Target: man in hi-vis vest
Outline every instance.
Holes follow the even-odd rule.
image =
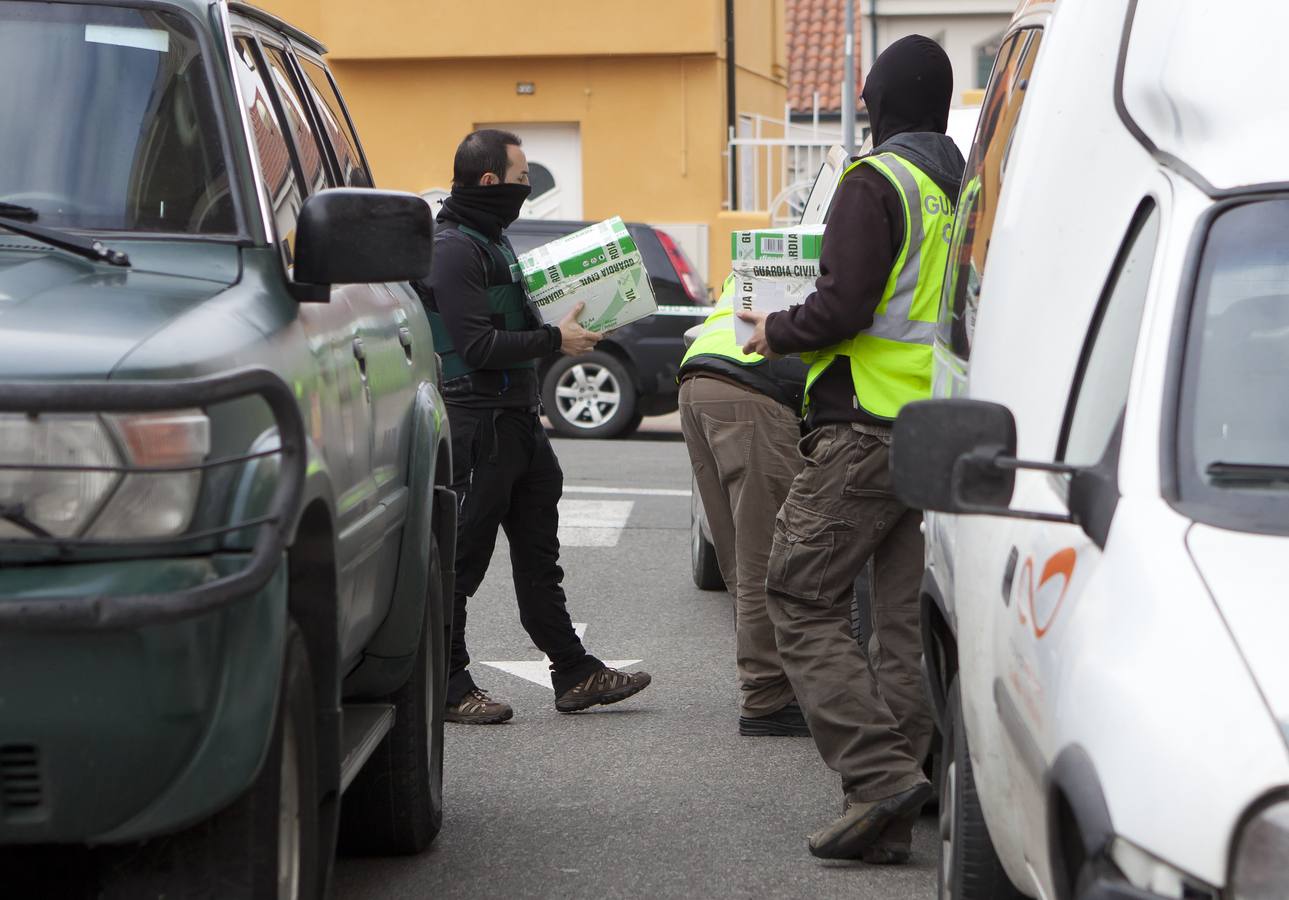
[[[774,361],[743,353],[733,329],[733,279],[731,275],[717,304],[681,362],[679,400],[682,429],[722,575],[736,608],[736,664],[740,688],[738,732],[746,736],[806,736],[810,734],[781,662],[765,603],[766,569],[774,532],[774,518],[802,464],[797,445],[800,435],[799,412],[806,369],[797,358]]]
[[[557,326],[539,324],[528,309],[515,255],[503,231],[516,219],[529,192],[527,159],[515,134],[483,129],[464,138],[455,155],[452,191],[439,213],[431,275],[416,286],[425,306],[443,368],[442,393],[448,409],[452,452],[452,488],[459,500],[454,609],[445,720],[470,724],[498,724],[513,717],[512,706],[488,695],[473,680],[465,641],[466,603],[483,581],[500,527],[508,536],[516,598],[522,624],[536,646],[550,658],[557,711],[572,712],[625,699],[650,684],[650,675],[612,670],[585,650],[568,614],[559,563],[558,504],[563,488],[563,474],[539,417],[537,360],[555,352],[575,355],[589,351],[601,336],[577,325],[580,303]]]
[[[908,859],[913,822],[932,791],[921,770],[934,731],[920,676],[921,638],[918,594],[924,563],[920,512],[906,508],[893,494],[888,462],[892,422],[903,404],[930,396],[933,339],[963,158],[945,133],[952,90],[952,68],[943,50],[929,38],[910,35],[880,54],[862,91],[872,126],[874,150],[843,173],[824,233],[817,290],[798,306],[776,314],[739,313],[757,328],[744,350],[766,355],[800,353],[807,363],[805,463],[778,515],[767,580],[767,608],[774,623],[781,657],[822,758],[841,778],[846,800],[843,816],[810,837],[809,848],[815,856],[900,864]],[[852,582],[872,557],[871,614],[880,650],[870,669],[849,630]]]

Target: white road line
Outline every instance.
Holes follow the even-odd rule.
[[[666,489],[627,487],[590,486],[575,486],[565,485],[563,489],[565,493],[603,494],[653,496],[690,497],[692,492],[687,489]]]
[[[561,546],[570,547],[613,547],[617,545],[634,505],[634,501],[588,500],[574,500],[562,499],[559,504],[560,522],[558,535]]]
[[[551,687],[550,666],[549,657],[544,654],[540,661],[484,661],[480,663],[544,687]],[[605,665],[617,669],[621,669],[638,664],[641,659],[629,660],[605,660]],[[578,637],[584,640],[587,628],[587,623],[573,623]]]

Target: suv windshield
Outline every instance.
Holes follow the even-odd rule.
[[[1289,242],[1289,199],[1269,199],[1233,206],[1214,218],[1200,264],[1186,349],[1179,433],[1179,488],[1182,501],[1199,506],[1196,517],[1232,527],[1281,532],[1289,531],[1289,258],[1283,250]]]
[[[56,3],[0,2],[0,83],[10,86],[0,96],[0,202],[32,208],[41,224],[75,229],[193,234],[230,234],[238,231],[224,154],[196,32],[182,16],[162,11]]]

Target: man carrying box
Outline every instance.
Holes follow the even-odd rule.
[[[946,131],[953,75],[946,53],[931,39],[912,35],[893,44],[874,63],[863,92],[873,129],[875,151],[845,170],[824,233],[817,290],[800,305],[779,313],[740,312],[756,328],[744,351],[766,354],[802,352],[810,367],[806,385],[809,433],[801,444],[806,461],[778,515],[767,583],[767,604],[784,664],[823,760],[841,776],[847,803],[842,817],[810,837],[809,848],[817,857],[899,863],[908,860],[913,821],[932,792],[920,769],[933,733],[922,685],[919,590],[924,563],[920,513],[901,504],[892,491],[888,462],[891,423],[904,403],[930,396],[933,338],[963,160]],[[871,557],[873,561],[872,614],[880,652],[871,672],[850,632],[850,600],[855,578]]]
[[[529,194],[527,160],[516,135],[483,129],[467,136],[456,150],[452,191],[439,214],[432,273],[418,287],[432,324],[436,352],[441,356],[452,443],[452,487],[459,499],[454,608],[446,718],[457,723],[496,724],[512,718],[512,707],[480,690],[472,678],[465,641],[466,601],[480,586],[493,553],[498,527],[506,531],[521,622],[536,646],[550,657],[557,710],[567,713],[626,699],[650,684],[649,674],[614,671],[586,652],[568,614],[559,563],[558,502],[562,493],[563,474],[539,418],[539,389],[535,361],[559,350],[572,355],[588,352],[601,336],[577,325],[578,305],[556,325],[538,325],[528,308],[515,255],[504,234]]]
[[[681,362],[679,400],[682,429],[724,581],[736,604],[736,660],[741,692],[739,734],[753,736],[810,734],[782,665],[765,602],[766,568],[774,532],[774,518],[802,464],[797,445],[800,435],[799,411],[806,369],[796,358],[774,361],[743,353],[734,334],[734,276],[729,277],[718,303]]]

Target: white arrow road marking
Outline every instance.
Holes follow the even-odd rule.
[[[494,668],[546,688],[552,687],[549,657],[545,656],[539,661],[482,661],[481,664]],[[635,659],[633,660],[604,660],[605,664],[611,668],[620,669],[637,664],[643,660]],[[576,632],[580,638],[584,639],[587,627],[587,623],[573,623]]]
[[[561,545],[567,547],[611,547],[616,546],[634,505],[634,501],[584,500],[573,500],[561,499],[559,505],[560,521],[558,536]]]

